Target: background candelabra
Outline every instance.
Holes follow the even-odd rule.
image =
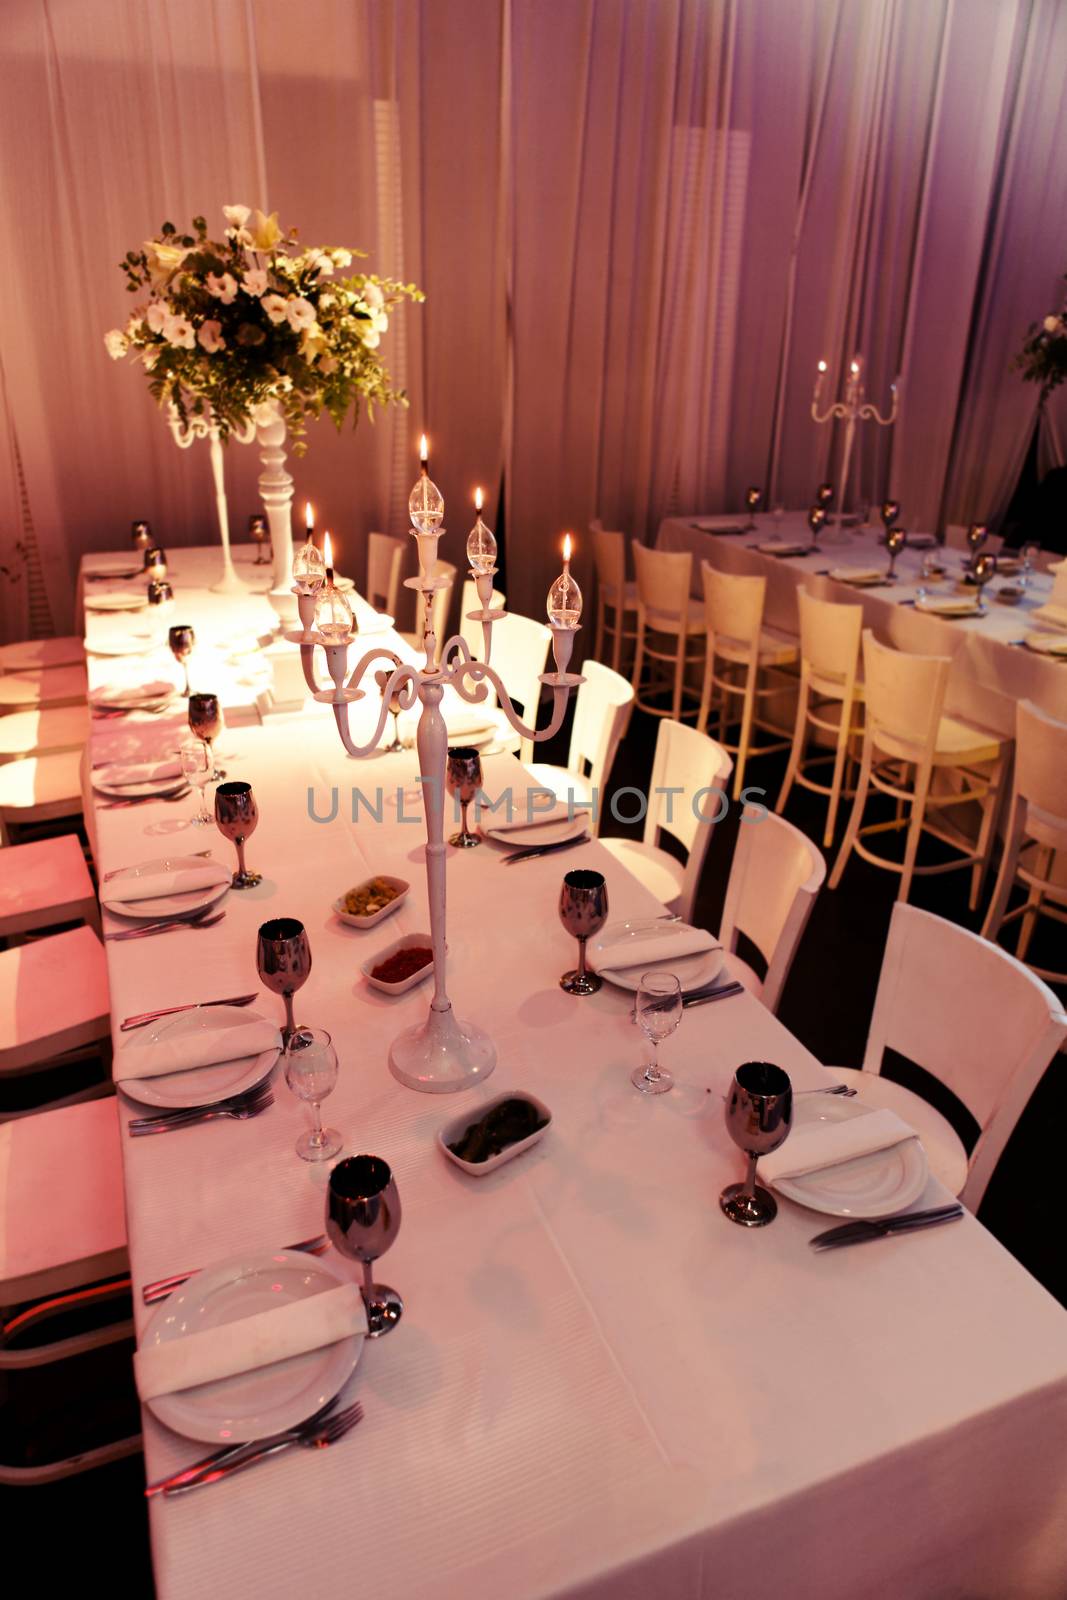
[[[898,411],[898,380],[891,385],[891,402],[888,415],[883,415],[875,405],[866,400],[863,376],[863,357],[857,356],[850,362],[843,400],[832,403],[825,410],[819,411],[827,370],[827,362],[820,359],[811,408],[812,418],[818,425],[840,420],[845,422],[841,469],[838,480],[841,486],[840,508],[843,513],[847,506],[856,426],[858,422],[872,421],[883,428],[895,424]]]
[[[478,660],[459,634],[439,646],[433,627],[433,595],[449,581],[436,575],[438,542],[443,533],[444,500],[429,476],[426,440],[422,439],[420,475],[409,497],[409,512],[417,545],[419,573],[405,583],[422,597],[424,662],[412,667],[383,644],[368,648],[348,675],[348,652],[356,632],[351,607],[335,584],[327,538],[325,561],[309,538],[294,562],[295,591],[302,630],[285,636],[300,647],[305,679],[316,701],[331,705],[342,744],[352,758],[366,757],[377,751],[392,707],[407,710],[421,702],[416,743],[427,833],[426,864],[435,985],[426,1021],[403,1031],[392,1043],[388,1062],[393,1075],[411,1088],[438,1093],[464,1089],[488,1076],[496,1064],[495,1046],[483,1029],[455,1017],[447,992],[444,809],[448,737],[440,703],[449,685],[470,704],[485,703],[492,685],[501,710],[520,737],[542,742],[561,728],[570,691],[585,680],[568,670],[583,600],[569,569],[570,545],[565,541],[563,570],[551,587],[547,606],[556,670],[540,675],[540,682],[553,691],[552,713],[548,725],[539,731],[518,716],[504,683],[490,664],[493,628],[507,616],[505,610],[491,608],[497,542],[482,518],[479,494],[477,519],[467,541],[467,554],[481,607],[467,614],[482,627],[484,659]],[[349,706],[366,695],[360,685],[367,676],[381,695],[375,731],[365,744],[354,743],[349,726]],[[332,686],[320,687],[315,674],[315,648],[322,647]],[[390,661],[386,672],[371,673],[375,662]],[[524,707],[524,716],[536,723],[537,707]]]

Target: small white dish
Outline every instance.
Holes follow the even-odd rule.
[[[552,1115],[548,1107],[535,1096],[524,1091],[508,1091],[500,1094],[479,1106],[470,1108],[443,1125],[438,1131],[437,1141],[445,1157],[462,1170],[473,1176],[479,1177],[487,1174],[530,1148],[542,1138],[552,1124]],[[509,1145],[483,1162],[473,1163],[465,1160],[449,1149],[449,1143],[460,1139],[472,1123],[479,1121],[495,1108],[508,1100],[519,1100],[530,1104],[544,1120],[544,1125],[528,1136]]]
[[[403,936],[367,959],[361,966],[361,970],[370,986],[388,995],[402,994],[418,985],[433,973],[434,963],[432,959],[409,976],[396,982],[388,982],[373,976],[373,970],[398,952],[416,946],[431,948],[431,934],[419,932]]]
[[[359,1360],[365,1336],[355,1334],[333,1344],[228,1378],[152,1399],[147,1406],[165,1425],[186,1438],[229,1445],[254,1440],[298,1425],[340,1392]],[[142,1346],[156,1345],[236,1321],[350,1283],[351,1275],[340,1263],[282,1249],[270,1255],[242,1256],[196,1273],[155,1310],[142,1335]]]
[[[692,524],[697,530],[717,534],[741,534],[748,531],[744,523],[733,518],[728,517],[706,517],[693,519]]]
[[[93,777],[92,785],[95,792],[108,799],[136,799],[168,796],[188,786],[188,780],[181,774],[173,778],[163,779],[130,784],[110,784],[98,774]]]
[[[396,911],[407,897],[411,887],[408,881],[386,874],[374,874],[371,878],[363,880],[347,893],[354,893],[368,886],[374,879],[378,879],[397,891],[394,898],[378,910],[367,915],[352,914],[344,909],[344,896],[340,896],[332,903],[332,909],[340,921],[347,925],[364,931],[373,927]]]
[[[927,1159],[917,1136],[888,1148],[791,1178],[782,1178],[771,1184],[782,1195],[804,1207],[833,1216],[862,1219],[883,1217],[908,1208],[922,1194],[928,1179]],[[796,1123],[819,1121],[835,1123],[870,1114],[870,1108],[850,1099],[812,1095],[794,1099]]]

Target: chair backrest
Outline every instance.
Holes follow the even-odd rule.
[[[523,720],[530,727],[536,725],[541,689],[539,677],[546,669],[547,658],[552,636],[546,625],[520,614],[510,613],[501,621],[493,626],[491,665],[499,675],[513,703],[522,707]],[[523,738],[520,748],[520,759],[525,762],[533,758],[533,742]]]
[[[476,582],[468,577],[463,583],[461,599],[460,635],[467,644],[473,655],[480,659],[484,656],[484,642],[482,623],[468,620],[469,611],[481,609],[481,601],[478,595]],[[489,605],[490,609],[504,609],[506,600],[504,592],[492,589]]]
[[[845,685],[858,668],[864,615],[862,605],[819,599],[801,587],[797,593],[800,629],[801,659],[816,678]]]
[[[602,599],[611,605],[621,604],[625,586],[625,535],[620,531],[605,530],[597,519],[589,524],[593,542],[593,551],[598,585],[602,593]]]
[[[447,586],[434,592],[431,613],[433,629],[436,637],[438,654],[445,639],[452,592],[457,569],[454,564],[438,559],[435,565],[434,577],[448,579]],[[416,640],[420,648],[424,632],[424,616],[425,602],[421,591],[417,593]]]
[[[660,831],[668,832],[688,851],[682,891],[675,905],[685,921],[691,917],[702,868],[715,824],[725,816],[728,809],[728,788],[733,762],[727,751],[712,738],[685,724],[665,718],[661,721],[657,738],[644,829],[644,844],[658,846]]]
[[[755,649],[758,645],[763,618],[766,590],[766,578],[758,575],[741,575],[720,571],[707,562],[701,562],[704,596],[705,618],[709,636],[715,636]]]
[[[639,604],[645,610],[647,624],[655,629],[657,618],[676,620],[688,614],[692,576],[692,556],[690,552],[668,552],[647,547],[635,538],[632,542]]]
[[[863,631],[863,649],[868,734],[876,745],[888,739],[891,747],[906,746],[915,751],[914,759],[921,759],[924,753],[933,751],[942,711],[951,658],[911,655],[879,643],[870,629]]]
[[[366,598],[372,606],[384,611],[395,618],[398,604],[401,570],[406,542],[400,538],[373,531],[368,534],[367,579]]]
[[[603,788],[611,769],[618,746],[626,731],[635,697],[634,687],[625,677],[593,659],[583,660],[581,669],[586,681],[580,686],[577,694],[568,759],[568,770],[587,778],[591,786],[600,791],[601,804],[597,809],[598,815],[603,806]]]
[[[968,1176],[960,1198],[972,1210],[976,1210],[1008,1137],[1052,1058],[1067,1036],[1067,1016],[1052,990],[1007,951],[957,925],[903,902],[895,903],[864,1058],[864,1070],[879,1072],[884,1050],[893,1049],[932,1074],[955,1094],[980,1125],[980,1136],[970,1157]]]
[[[1014,792],[1026,799],[1028,806],[1058,820],[1067,819],[1067,724],[1055,719],[1032,702],[1025,701],[1017,703]]]
[[[796,950],[826,876],[826,863],[820,851],[798,828],[762,807],[746,807],[742,816],[727,888],[720,934],[726,950],[735,951],[739,932],[752,942],[768,964],[760,998],[769,1010],[776,1011]]]

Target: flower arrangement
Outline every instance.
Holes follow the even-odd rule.
[[[405,299],[421,301],[425,296],[413,285],[365,274],[339,276],[363,252],[330,247],[300,247],[295,229],[283,234],[276,217],[238,204],[222,208],[227,222],[224,241],[209,240],[204,217],[193,218],[193,232],[180,235],[171,223],[120,262],[130,293],[148,292],[147,300],[134,307],[124,329],[113,329],[104,336],[108,352],[116,361],[131,353],[144,364],[151,392],[161,407],[172,407],[184,425],[190,416],[209,416],[223,441],[256,421],[263,407],[281,407],[298,454],[304,451],[305,419],[328,412],[339,429],[350,409],[356,422],[362,401],[372,416],[374,403],[406,402],[405,392],[395,389],[377,352],[393,306]]]
[[[1023,347],[1015,359],[1015,366],[1021,370],[1024,381],[1037,383],[1041,386],[1040,404],[1044,402],[1050,393],[1067,378],[1067,306],[1058,313],[1046,316],[1040,324],[1034,322],[1029,326]]]

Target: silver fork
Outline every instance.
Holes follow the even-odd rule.
[[[144,1305],[152,1305],[166,1298],[190,1279],[201,1269],[197,1268],[189,1271],[172,1275],[145,1285],[142,1291],[142,1297]],[[325,1234],[321,1234],[311,1238],[282,1247],[289,1251],[297,1251],[313,1255],[319,1255],[327,1249],[329,1242]]]
[[[335,1411],[340,1397],[335,1396],[301,1424],[255,1441],[233,1444],[212,1452],[187,1467],[147,1485],[144,1492],[146,1498],[151,1498],[165,1491],[195,1479],[238,1456],[283,1440],[293,1439],[302,1432],[313,1430]]]
[[[183,1012],[222,1006],[236,1006],[243,1007],[252,1003],[258,996],[258,991],[244,995],[203,1002],[199,1002],[158,1009],[126,1018],[120,1025],[120,1031],[130,1031],[166,1017],[176,1015]]]
[[[132,869],[129,867],[120,867],[110,870],[104,874],[101,881],[105,882],[109,881],[118,876]],[[211,857],[213,853],[211,848],[200,852],[192,853],[198,858],[202,858],[206,859]]]
[[[261,1444],[246,1454],[235,1454],[230,1460],[191,1479],[185,1479],[162,1491],[167,1498],[220,1481],[273,1455],[298,1445],[307,1448],[323,1448],[337,1442],[361,1421],[364,1414],[361,1402],[357,1401],[346,1409],[321,1421],[313,1429],[295,1430],[290,1437],[279,1437]]]
[[[177,919],[104,935],[105,941],[118,942],[149,937],[164,933],[181,929],[200,930],[213,927],[223,920],[226,915],[226,911],[221,911],[210,917]]]
[[[248,1120],[260,1114],[273,1104],[274,1096],[269,1087],[262,1086],[241,1096],[234,1096],[213,1106],[166,1112],[157,1117],[133,1119],[128,1126],[130,1137],[138,1137],[193,1126],[199,1123],[222,1118]]]

